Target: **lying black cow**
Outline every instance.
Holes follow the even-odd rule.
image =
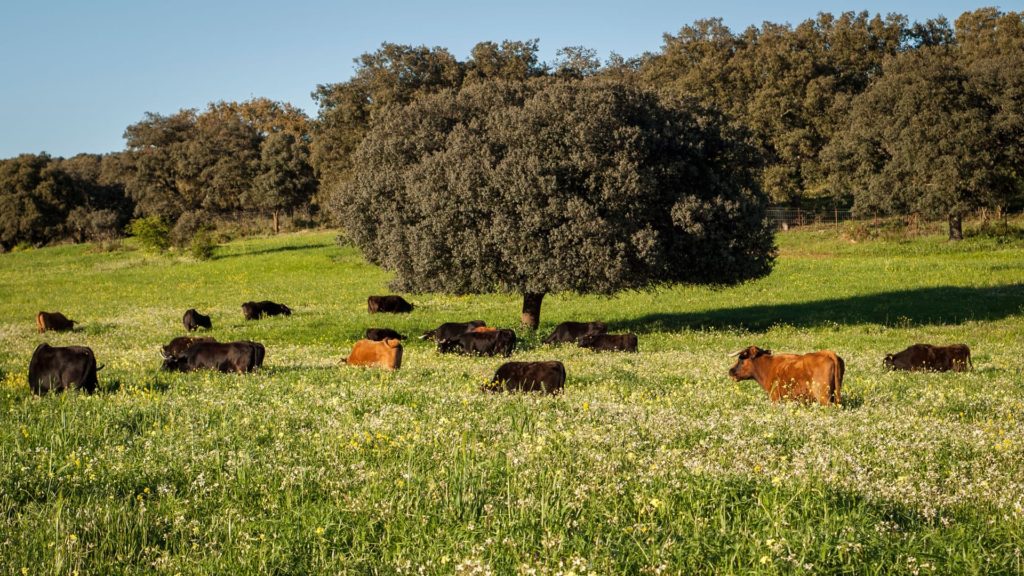
[[[262,301],[260,302],[247,302],[242,305],[242,310],[246,320],[254,320],[259,319],[264,316],[270,316],[283,315],[290,316],[292,312],[286,305],[275,303],[271,301]]]
[[[76,321],[69,319],[59,312],[47,312],[39,311],[36,317],[37,328],[39,333],[43,333],[47,331],[73,331]]]
[[[365,339],[375,341],[381,341],[389,339],[395,339],[402,340],[406,337],[391,329],[385,328],[368,328],[365,333]]]
[[[171,371],[188,372],[203,369],[217,370],[223,372],[236,372],[241,373],[250,372],[256,368],[262,366],[265,350],[262,344],[248,341],[227,343],[209,342],[197,342],[190,346],[183,355],[165,357],[162,367],[163,370]]]
[[[591,349],[597,351],[616,351],[637,352],[638,340],[636,334],[629,333],[620,335],[606,334],[592,334],[581,337],[576,341],[580,347]]]
[[[442,353],[460,352],[468,354],[494,356],[499,354],[506,357],[510,356],[515,348],[516,336],[514,331],[507,329],[498,329],[493,331],[483,332],[466,332],[453,339],[443,339],[438,341],[438,351]]]
[[[485,322],[481,320],[475,320],[463,323],[447,322],[438,327],[423,334],[419,339],[432,339],[439,342],[443,340],[449,340],[454,339],[463,334],[471,331],[475,328],[487,326]]]
[[[369,313],[407,313],[412,312],[414,306],[405,300],[401,296],[393,295],[388,295],[384,296],[368,296],[368,309]]]
[[[50,391],[61,392],[68,388],[83,389],[92,394],[98,386],[97,372],[103,367],[97,367],[95,356],[90,348],[81,346],[53,347],[43,342],[35,350],[30,361],[28,378],[30,387],[34,394],[43,395]]]
[[[189,309],[184,313],[182,321],[184,326],[187,331],[193,331],[201,327],[207,329],[212,329],[212,323],[210,317],[203,315],[194,309]]]
[[[566,378],[565,366],[560,361],[544,361],[542,362],[508,362],[499,367],[490,383],[481,387],[482,391],[498,392],[503,391],[542,392],[550,394],[556,394],[563,391]]]
[[[594,334],[604,334],[607,330],[607,326],[602,322],[563,322],[555,327],[554,331],[543,341],[544,344],[567,343],[576,342],[581,337]]]
[[[170,343],[162,347],[162,353],[165,358],[183,356],[186,352],[193,344],[201,342],[215,342],[216,340],[211,337],[189,337],[177,337],[171,340]]]

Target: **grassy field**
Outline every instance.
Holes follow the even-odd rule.
[[[828,230],[781,233],[779,262],[769,278],[730,289],[671,287],[610,298],[554,294],[543,302],[541,337],[560,321],[599,319],[640,335],[640,354],[597,354],[572,347],[542,347],[537,336],[523,333],[514,360],[560,359],[568,369],[566,392],[559,397],[484,395],[477,390],[503,360],[438,355],[428,343],[412,340],[396,374],[337,365],[367,326],[391,327],[412,336],[444,322],[482,318],[492,325],[516,327],[520,300],[512,294],[463,297],[413,293],[416,312],[400,316],[368,316],[365,296],[387,292],[388,275],[366,264],[352,247],[339,247],[331,233],[304,233],[229,243],[207,262],[134,251],[99,253],[86,246],[63,246],[0,256],[0,574],[604,574],[779,573],[1018,574],[1024,572],[1024,243],[980,239],[847,242]],[[789,352],[832,348],[847,362],[843,408],[770,404],[756,383],[729,381],[727,353],[751,344]],[[183,333],[180,315],[191,306],[212,316],[217,339],[254,339],[267,344],[266,367],[254,375],[161,374],[158,346]],[[101,364],[101,393],[32,397],[25,372],[33,349],[41,342],[90,345]],[[881,358],[914,342],[970,344],[976,370],[965,374],[885,373]],[[74,333],[38,335],[33,320],[37,310],[59,310],[82,323]],[[295,315],[245,323],[239,304],[264,298],[292,306]]]

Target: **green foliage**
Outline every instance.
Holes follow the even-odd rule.
[[[937,235],[904,242],[851,243],[823,231],[779,234],[780,257],[771,276],[730,288],[683,286],[612,296],[552,295],[541,335],[563,320],[598,319],[641,335],[638,355],[598,354],[572,346],[549,347],[527,337],[511,360],[562,360],[569,374],[565,394],[555,398],[479,393],[503,359],[438,355],[432,344],[409,338],[402,370],[392,373],[338,366],[337,362],[379,317],[366,315],[365,295],[384,292],[391,276],[334,242],[335,232],[305,233],[232,242],[213,261],[195,262],[149,257],[138,252],[93,253],[83,246],[62,246],[0,256],[0,501],[3,511],[0,572],[120,574],[124,573],[241,574],[486,573],[708,574],[857,573],[1012,574],[1022,571],[1016,549],[1023,548],[1024,432],[1021,425],[1020,335],[1024,329],[1019,269],[1024,247],[976,237],[953,245]],[[756,384],[728,380],[726,353],[754,343],[793,353],[830,347],[847,361],[843,409],[770,404]],[[218,340],[259,340],[268,346],[265,369],[249,375],[160,373],[158,346],[181,334],[180,313],[191,306],[212,314]],[[104,392],[33,398],[27,389],[26,366],[35,346],[44,339],[56,345],[86,344],[96,350]],[[513,298],[503,293],[461,298],[423,292],[414,313],[388,319],[388,325],[409,336],[449,320],[481,318],[498,327],[516,322]],[[964,374],[885,373],[881,357],[917,341],[969,343],[976,369]],[[56,301],[85,315],[76,333],[36,335],[31,314]],[[294,316],[245,322],[239,302],[262,295],[297,306]]]
[[[1005,220],[985,220],[976,228],[968,228],[965,232],[965,237],[972,238],[983,238],[994,239],[1000,242],[1008,242],[1024,240],[1024,227],[1016,226]]]
[[[171,246],[170,232],[170,228],[166,222],[159,216],[148,216],[150,217],[138,218],[132,220],[126,230],[128,234],[136,238],[144,248],[155,251],[160,252],[167,250]]]
[[[194,234],[189,245],[189,251],[192,256],[199,260],[208,260],[212,258],[217,246],[211,231],[204,229]]]
[[[500,291],[539,293],[567,291],[604,294],[668,282],[734,283],[767,274],[773,255],[772,237],[765,218],[765,199],[754,182],[750,152],[714,116],[704,115],[625,84],[595,79],[578,81],[539,80],[528,83],[478,82],[454,91],[422,96],[404,108],[392,108],[380,117],[357,150],[353,177],[331,197],[329,207],[370,261],[396,273],[393,288],[408,291],[441,291],[458,294]]]

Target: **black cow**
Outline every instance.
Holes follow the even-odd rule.
[[[265,350],[262,344],[248,341],[223,343],[213,342],[198,342],[189,347],[184,355],[166,357],[162,366],[163,370],[171,371],[188,372],[203,369],[218,370],[222,372],[250,372],[261,365]]]
[[[423,334],[419,339],[432,339],[436,341],[456,339],[459,336],[476,328],[486,326],[485,322],[481,320],[475,320],[463,323],[447,322],[438,327]]]
[[[912,371],[923,370],[946,371],[965,371],[972,367],[969,347],[964,344],[957,344],[946,346],[936,346],[928,344],[915,344],[900,352],[893,354],[887,354],[883,361],[884,368],[891,370],[907,370]]]
[[[393,295],[388,295],[384,296],[368,296],[368,309],[369,313],[407,313],[412,312],[414,306],[405,300],[401,296]]]
[[[247,302],[242,305],[242,310],[246,320],[255,320],[265,316],[285,315],[290,316],[292,312],[286,305],[275,303],[271,301],[261,301],[259,302]]]
[[[193,331],[200,327],[207,329],[212,329],[212,323],[210,317],[203,315],[194,309],[189,309],[184,313],[182,321],[184,326],[187,331]]]
[[[77,322],[69,319],[59,312],[47,312],[39,311],[36,317],[37,328],[39,333],[43,333],[48,330],[51,331],[70,331],[74,329],[74,325]]]
[[[375,341],[381,341],[389,339],[395,339],[402,340],[406,337],[391,329],[385,328],[368,328],[365,333],[365,339]]]
[[[565,343],[576,342],[580,337],[595,334],[602,334],[607,332],[607,326],[602,322],[563,322],[555,327],[554,331],[543,341],[544,344]]]
[[[54,347],[42,342],[35,350],[30,361],[28,377],[30,387],[34,394],[43,395],[50,391],[61,392],[70,387],[85,390],[89,393],[94,393],[98,384],[97,373],[103,366],[97,367],[95,356],[90,348],[81,346]]]
[[[636,334],[630,333],[621,335],[605,334],[593,334],[580,337],[577,342],[580,347],[591,349],[597,351],[616,351],[637,352],[638,340]]]
[[[499,367],[490,383],[480,387],[484,391],[496,392],[503,391],[542,392],[550,394],[556,394],[563,391],[566,378],[565,366],[560,361],[544,361],[542,362],[508,362]]]
[[[453,339],[443,339],[438,341],[438,351],[442,353],[459,352],[470,354],[493,356],[499,354],[506,357],[510,356],[515,348],[516,336],[514,331],[507,329],[499,329],[494,331],[482,332],[466,332]]]
[[[171,340],[170,343],[162,347],[162,353],[165,358],[183,356],[186,352],[193,344],[201,342],[215,342],[216,340],[211,337],[189,337],[177,337]]]

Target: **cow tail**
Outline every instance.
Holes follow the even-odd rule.
[[[845,371],[845,363],[842,358],[836,355],[836,369],[834,372],[833,378],[832,401],[839,406],[841,403],[841,386]]]
[[[39,333],[45,333],[45,326],[42,312],[39,312],[36,317],[36,321]]]

